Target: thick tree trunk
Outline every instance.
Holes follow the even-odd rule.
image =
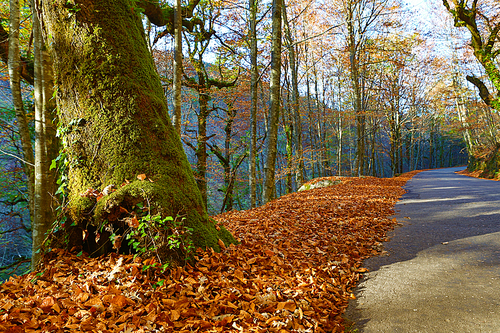
[[[271,68],[271,82],[270,86],[271,94],[271,102],[269,114],[269,129],[267,139],[267,151],[265,171],[265,182],[263,188],[263,202],[266,203],[273,199],[275,195],[275,169],[277,150],[278,126],[280,107],[280,89],[281,67],[281,20],[282,0],[273,0],[272,21],[272,44],[271,59],[272,63]]]
[[[43,20],[53,57],[57,92],[57,97],[64,148],[69,160],[68,181],[69,198],[67,208],[68,217],[81,229],[102,226],[105,221],[118,225],[126,215],[123,208],[130,212],[138,203],[163,216],[184,216],[186,226],[193,228],[192,238],[196,247],[219,249],[218,240],[233,241],[231,236],[223,227],[219,232],[209,219],[180,140],[167,115],[167,106],[160,81],[146,43],[140,15],[127,0],[76,0],[71,5],[65,0],[43,2]],[[98,201],[84,194],[89,188],[103,193],[105,188],[114,185],[115,189]],[[72,242],[81,241],[81,231],[73,235]],[[144,174],[149,178],[141,181],[137,176]]]

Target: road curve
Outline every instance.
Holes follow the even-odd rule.
[[[500,332],[500,182],[472,178],[456,174],[461,168],[449,168],[421,172],[410,180],[405,187],[408,191],[396,206],[396,217],[402,226],[397,228],[390,234],[391,240],[384,245],[389,255],[370,258],[364,263],[370,270],[355,292],[357,299],[350,303],[345,316],[349,320],[355,322],[354,328],[366,333],[379,332],[387,333],[398,332],[405,333]]]

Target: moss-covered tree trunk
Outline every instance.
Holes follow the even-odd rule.
[[[226,242],[232,241],[231,235],[223,228],[217,228],[209,219],[180,140],[167,115],[167,106],[153,60],[148,50],[138,9],[129,0],[55,0],[43,2],[43,17],[45,30],[54,60],[54,72],[60,116],[60,131],[64,136],[62,141],[68,160],[68,193],[67,215],[78,227],[88,232],[108,223],[120,226],[135,207],[142,203],[153,213],[174,217],[180,215],[185,217],[185,224],[194,229],[193,238],[195,246],[218,248],[218,238]],[[105,194],[98,201],[92,193]],[[144,173],[148,179],[141,180],[136,177]],[[88,239],[95,239],[94,235],[90,234]]]

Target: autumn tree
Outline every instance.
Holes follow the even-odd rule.
[[[203,25],[196,26],[190,34],[187,45],[187,49],[191,65],[193,66],[194,71],[193,75],[189,75],[188,70],[184,71],[184,80],[183,85],[194,89],[198,95],[198,103],[199,109],[196,114],[197,120],[197,129],[196,144],[194,145],[187,142],[195,152],[196,158],[196,176],[195,178],[202,195],[203,201],[206,207],[208,202],[207,185],[207,161],[208,157],[207,144],[208,139],[207,132],[207,121],[214,108],[210,107],[211,93],[212,88],[216,88],[220,89],[234,86],[237,80],[237,76],[233,79],[215,78],[209,74],[210,71],[204,59],[212,38],[215,33],[214,25],[215,19],[219,16],[218,9],[214,7],[212,3],[204,2],[198,5],[197,15],[202,18],[207,27]]]
[[[498,45],[500,29],[500,8],[498,2],[487,0],[483,1],[475,0],[470,1],[460,0],[443,0],[443,4],[446,8],[453,16],[456,27],[465,27],[470,33],[470,44],[473,49],[474,55],[483,67],[494,88],[494,93],[490,92],[486,84],[478,77],[471,75],[466,77],[469,82],[476,86],[483,101],[489,106],[496,110],[500,110],[500,66],[498,62],[500,51]]]
[[[169,119],[162,87],[146,42],[140,14],[145,13],[154,24],[163,25],[172,30],[173,12],[171,8],[161,8],[156,1],[67,1],[44,2],[41,7],[46,36],[53,57],[57,99],[64,152],[68,162],[68,202],[65,208],[67,217],[76,227],[71,228],[70,245],[81,245],[82,233],[96,231],[88,238],[89,242],[97,241],[96,247],[103,246],[109,239],[97,239],[96,235],[105,224],[118,232],[128,218],[132,218],[137,205],[144,207],[151,214],[184,218],[184,225],[193,229],[192,238],[195,246],[219,248],[218,241],[233,242],[232,236],[223,228],[216,227],[208,217],[203,200],[182,147],[180,139]],[[184,26],[192,30],[197,21],[187,19],[198,2],[194,1],[183,8]],[[168,257],[165,245],[157,250]]]

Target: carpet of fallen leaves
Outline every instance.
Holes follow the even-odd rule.
[[[366,269],[361,267],[363,259],[380,253],[382,244],[386,239],[386,232],[395,226],[396,221],[390,218],[395,203],[405,191],[401,188],[415,172],[391,179],[365,178],[330,178],[343,180],[339,185],[295,193],[284,196],[261,207],[245,211],[234,211],[214,217],[223,224],[241,241],[241,245],[226,247],[220,254],[210,251],[198,252],[198,261],[194,266],[176,267],[162,277],[163,283],[141,271],[145,262],[132,256],[114,254],[98,258],[79,256],[60,250],[53,250],[45,258],[45,271],[14,278],[0,285],[0,331],[17,332],[66,332],[70,331],[123,332],[344,332],[343,320],[341,316],[347,306],[351,291]]]
[[[483,170],[469,171],[466,169],[456,172],[456,173],[470,177],[476,178],[487,179],[496,181],[500,181],[500,175],[497,174],[495,177],[491,178],[483,177],[482,175],[484,171]]]

